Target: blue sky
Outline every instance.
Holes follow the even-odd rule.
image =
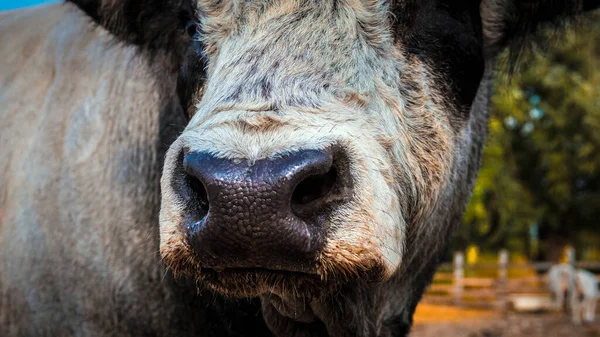
[[[0,0],[0,10],[5,10],[18,8],[25,7],[42,4],[47,3],[59,2],[61,0]]]

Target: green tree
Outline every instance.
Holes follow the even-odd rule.
[[[484,152],[482,169],[470,203],[455,241],[456,247],[463,247],[468,243],[474,243],[486,250],[494,250],[505,247],[536,257],[554,258],[561,245],[568,242],[580,247],[594,241],[589,239],[590,235],[600,239],[600,149],[600,40],[600,13],[595,12],[585,22],[553,38],[555,43],[542,52],[535,50],[527,59],[521,68],[511,74],[507,71],[498,72],[495,82],[496,92],[493,96],[488,141]],[[539,234],[541,252],[546,254],[538,255],[531,239]]]

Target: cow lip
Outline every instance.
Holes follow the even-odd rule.
[[[201,268],[199,275],[198,275],[204,284],[218,293],[235,298],[245,298],[256,297],[268,294],[277,294],[286,298],[290,295],[289,292],[293,290],[295,296],[300,296],[307,300],[320,296],[323,291],[330,291],[331,285],[322,279],[319,275],[315,274],[293,271],[276,270],[264,268],[226,268],[220,271],[215,271],[215,268]]]
[[[315,271],[300,270],[282,269],[274,269],[262,267],[203,267],[200,269],[204,272],[212,273],[217,276],[219,275],[232,274],[259,274],[280,275],[301,276],[317,278],[320,278],[319,274]]]

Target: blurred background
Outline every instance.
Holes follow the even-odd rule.
[[[600,318],[598,314],[594,322],[574,323],[568,305],[558,310],[552,306],[554,300],[549,290],[547,272],[554,264],[563,263],[593,272],[597,280],[600,271],[600,10],[562,32],[545,32],[540,38],[552,37],[554,44],[525,53],[523,60],[511,73],[506,59],[501,59],[495,85],[487,145],[484,152],[482,168],[470,203],[445,259],[417,309],[412,337],[456,336],[475,337],[569,337],[573,336],[600,337]],[[58,1],[54,0],[0,0],[0,10],[4,10]]]
[[[443,263],[417,310],[412,337],[455,336],[481,337],[506,336],[551,337],[600,336],[600,318],[597,312],[594,322],[573,323],[569,303],[559,310],[552,307],[556,298],[549,290],[548,269],[560,262],[594,273],[596,280],[600,280],[600,12],[596,11],[564,32],[544,32],[540,38],[553,38],[553,43],[541,50],[535,48],[524,54],[524,60],[511,72],[506,59],[501,60],[496,78],[489,128],[489,134],[477,183],[470,203]]]

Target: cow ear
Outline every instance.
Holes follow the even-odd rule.
[[[187,37],[185,31],[186,23],[194,16],[190,0],[66,0],[75,4],[97,23],[105,28],[121,41],[140,46],[143,50],[152,52],[165,51],[172,53],[183,52],[183,46]]]
[[[496,54],[506,47],[511,48],[511,57],[515,58],[528,46],[531,36],[541,28],[546,27],[559,28],[564,26],[566,22],[572,21],[585,12],[600,7],[600,0],[482,0],[480,8],[483,26],[486,51],[491,54]]]

